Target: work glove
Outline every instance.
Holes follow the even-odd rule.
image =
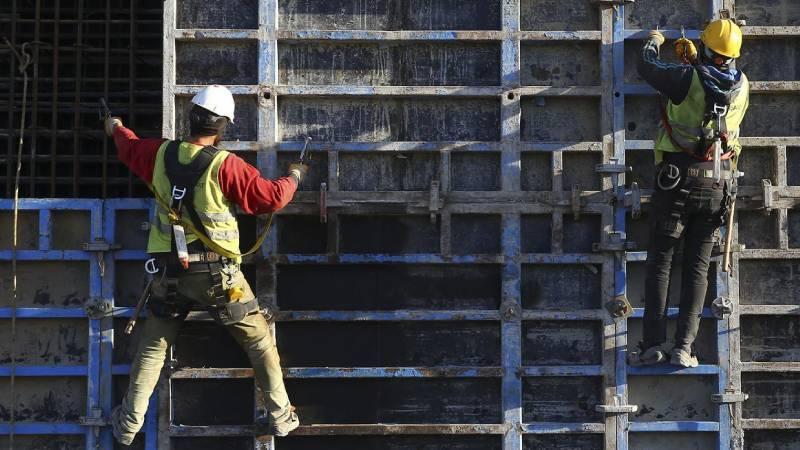
[[[122,126],[123,124],[121,118],[111,116],[107,116],[104,122],[104,128],[106,133],[109,137],[113,137],[114,130],[118,126]]]
[[[674,49],[676,54],[680,61],[686,64],[690,64],[694,63],[697,58],[698,54],[697,50],[693,42],[686,38],[683,37],[676,40],[674,44]]]
[[[298,162],[290,164],[289,169],[289,176],[293,177],[297,183],[298,186],[308,173],[309,167],[307,164]]]
[[[657,30],[653,30],[648,33],[648,39],[655,41],[656,44],[659,48],[665,42],[665,38],[661,32]]]

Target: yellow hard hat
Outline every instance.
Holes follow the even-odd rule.
[[[742,33],[740,28],[734,21],[727,19],[721,19],[710,22],[701,34],[701,40],[706,47],[718,54],[724,56],[731,58],[738,58],[740,55],[740,51],[742,43]]]

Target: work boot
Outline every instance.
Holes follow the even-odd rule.
[[[683,349],[677,347],[672,350],[670,364],[687,368],[697,367],[699,364],[697,357],[689,352]]]
[[[291,411],[288,419],[279,423],[273,423],[271,417],[267,414],[256,419],[255,424],[255,436],[271,435],[277,437],[284,437],[297,428],[300,424],[299,418],[295,412],[296,408],[291,406]]]
[[[122,433],[120,429],[120,421],[119,417],[121,412],[122,405],[119,405],[112,409],[111,414],[110,420],[112,429],[112,433],[116,441],[120,444],[121,448],[128,448],[132,442],[134,436],[126,437],[122,438]]]
[[[633,367],[654,365],[667,361],[667,354],[661,348],[659,344],[655,346],[652,346],[642,351],[642,350],[630,352],[628,356],[628,364]]]

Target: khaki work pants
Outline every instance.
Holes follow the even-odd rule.
[[[143,425],[149,399],[158,381],[169,347],[174,343],[184,318],[158,317],[151,311],[144,323],[144,327],[137,353],[131,368],[129,387],[121,406],[112,419],[117,439],[124,444],[129,444]],[[278,352],[267,322],[262,314],[257,311],[248,315],[240,322],[225,326],[247,354],[254,370],[255,375],[264,395],[264,401],[274,424],[289,420],[291,412],[289,399],[284,385]],[[178,278],[176,301],[187,308],[194,302],[206,306],[211,305],[214,299],[208,294],[213,282],[210,275],[202,272],[181,274]],[[231,285],[227,285],[228,275],[222,273],[223,285],[243,288],[245,294],[241,302],[256,298],[241,271],[237,271],[232,277]],[[166,296],[166,282],[157,278],[151,290],[151,303]]]

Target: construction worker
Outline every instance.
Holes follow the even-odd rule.
[[[267,322],[249,285],[239,268],[239,233],[234,206],[249,214],[264,214],[276,211],[289,204],[308,167],[299,163],[290,166],[289,175],[275,180],[263,179],[258,170],[234,154],[216,148],[227,125],[234,122],[234,101],[229,89],[214,84],[203,89],[193,98],[189,118],[190,135],[187,140],[141,139],[117,117],[106,118],[106,133],[114,138],[120,160],[149,185],[157,200],[157,210],[150,231],[147,251],[154,258],[148,262],[148,272],[155,272],[148,305],[150,313],[145,323],[137,353],[131,368],[129,387],[122,404],[112,410],[113,434],[119,443],[129,446],[142,426],[150,397],[158,380],[169,346],[173,344],[183,321],[192,307],[198,305],[207,309],[218,323],[223,324],[249,356],[256,378],[262,389],[269,414],[256,420],[256,433],[284,436],[299,426],[299,420],[285,390],[278,353]]]
[[[629,362],[633,365],[656,364],[667,360],[667,352],[661,347],[666,341],[668,294],[672,261],[680,240],[683,237],[682,281],[677,329],[669,363],[683,367],[697,367],[698,361],[692,349],[697,334],[708,285],[707,277],[715,234],[727,215],[735,192],[736,163],[741,150],[739,128],[748,106],[749,88],[746,76],[732,66],[739,56],[742,40],[741,30],[732,20],[723,19],[710,22],[701,34],[700,51],[685,37],[676,41],[675,50],[683,64],[667,64],[659,60],[659,50],[666,38],[658,31],[651,31],[642,49],[638,65],[639,75],[660,93],[662,125],[655,142],[656,182],[651,211],[651,236],[646,264],[645,307],[643,337],[639,351],[630,353]]]

